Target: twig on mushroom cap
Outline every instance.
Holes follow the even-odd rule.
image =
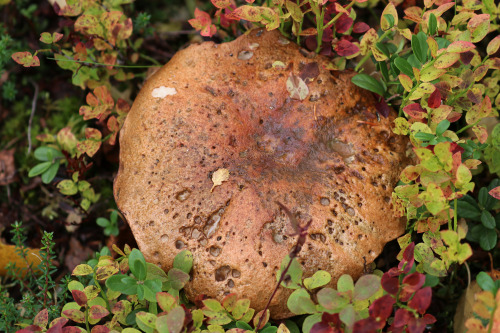
[[[286,206],[277,201],[276,202],[289,218],[293,228],[296,232],[292,235],[298,235],[297,244],[294,246],[289,254],[290,259],[286,267],[281,274],[280,278],[264,309],[263,310],[257,326],[254,328],[259,329],[265,317],[266,312],[281,283],[284,281],[293,259],[298,256],[299,253],[306,240],[307,235],[307,231],[312,223],[312,219],[303,226],[299,222]]]

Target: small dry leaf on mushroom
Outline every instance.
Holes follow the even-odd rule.
[[[212,176],[212,181],[214,184],[211,189],[210,192],[212,192],[215,187],[218,186],[222,185],[222,182],[227,181],[229,177],[229,172],[227,169],[223,168],[221,168],[214,172]]]
[[[289,77],[286,82],[286,87],[289,92],[292,99],[304,100],[307,96],[309,94],[309,90],[305,82],[300,77],[295,75],[291,73]]]

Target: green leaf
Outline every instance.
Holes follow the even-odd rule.
[[[161,281],[161,282],[165,282],[169,280],[166,273],[159,267],[152,263],[147,262],[146,264],[147,270],[147,274],[146,279],[149,280],[157,279]]]
[[[253,329],[249,324],[241,321],[237,321],[236,323],[236,327],[242,329],[252,331]]]
[[[306,288],[310,290],[323,286],[327,284],[331,281],[331,276],[328,272],[324,271],[317,271],[312,277],[304,279],[303,283]]]
[[[437,21],[436,17],[432,12],[429,17],[428,28],[429,35],[435,35],[437,31]]]
[[[386,30],[387,30],[393,27],[395,22],[394,17],[390,14],[386,14],[382,16],[384,17],[386,23],[387,29],[383,29]]]
[[[296,289],[300,288],[300,284],[302,280],[302,269],[300,263],[294,257],[290,266],[286,274],[286,275],[290,276],[290,279],[286,279],[280,284],[284,287],[292,289]],[[280,270],[277,271],[276,276],[276,280],[279,281],[282,273],[287,266],[289,261],[290,261],[290,257],[287,255],[282,261],[281,265]]]
[[[450,125],[450,121],[446,120],[442,120],[436,127],[436,135],[440,136],[448,129]]]
[[[488,193],[488,189],[487,187],[483,187],[479,190],[478,199],[479,203],[483,208],[487,210],[491,210],[494,206],[497,200],[492,196]]]
[[[105,283],[107,288],[112,289],[110,290],[118,291],[124,294],[129,295],[134,295],[137,291],[137,281],[132,278],[122,274],[117,274],[119,275],[114,275],[108,278]]]
[[[96,223],[98,225],[101,227],[105,228],[109,226],[110,225],[110,221],[105,218],[99,217],[101,218],[97,218]]]
[[[52,161],[56,158],[61,158],[65,156],[59,151],[54,148],[50,147],[43,146],[38,148],[37,148],[34,153],[35,158],[41,161]]]
[[[406,59],[405,59],[401,57],[398,57],[394,59],[394,63],[397,68],[403,73],[412,78],[414,77],[413,68]]]
[[[476,280],[478,284],[483,290],[488,291],[494,293],[496,292],[496,288],[494,280],[485,272],[481,272],[477,275]]]
[[[315,324],[322,321],[321,320],[322,315],[321,313],[317,313],[307,317],[304,321],[302,325],[302,332],[305,333],[310,333],[310,331],[312,327]]]
[[[156,315],[147,312],[141,311],[136,314],[136,322],[141,329],[145,330],[150,329],[154,329],[156,326]]]
[[[495,219],[492,214],[488,211],[487,210],[483,210],[481,214],[481,222],[483,226],[489,229],[493,229],[496,227],[496,223]]]
[[[498,239],[498,237],[495,231],[496,230],[486,229],[485,228],[486,232],[481,236],[479,243],[482,249],[488,251],[492,250],[496,246]]]
[[[189,275],[180,269],[173,268],[169,270],[168,275],[169,280],[173,289],[180,290],[182,289],[189,280]]]
[[[428,45],[427,44],[427,37],[425,33],[421,32],[420,32],[416,35],[412,35],[411,46],[412,49],[416,57],[421,63],[425,63],[427,60]]]
[[[288,297],[287,305],[290,311],[297,315],[306,314],[311,314],[315,312],[315,304],[311,299],[309,293],[304,289],[297,289]]]
[[[41,178],[43,183],[46,184],[50,183],[55,177],[59,169],[59,163],[55,162],[57,163],[53,163],[42,175]]]
[[[383,97],[385,93],[385,89],[383,85],[376,79],[366,74],[359,74],[355,76],[354,76],[351,81],[356,85],[364,89],[368,90],[377,94]]]
[[[43,173],[49,169],[49,167],[53,164],[49,161],[45,162],[43,162],[34,166],[29,172],[28,176],[30,177],[34,177]]]
[[[173,266],[175,268],[179,269],[184,272],[188,274],[192,268],[193,264],[193,254],[188,250],[183,250],[177,254],[174,259]]]
[[[78,188],[76,183],[71,180],[67,179],[65,179],[57,184],[57,187],[59,190],[63,195],[67,195],[69,196],[74,195],[78,193]]]
[[[147,271],[146,266],[146,262],[142,253],[137,249],[133,249],[130,254],[128,258],[129,260],[129,266],[132,273],[137,279],[142,281],[146,279]]]
[[[349,303],[349,299],[339,292],[331,288],[326,287],[318,291],[317,296],[318,304],[320,305],[329,312],[332,313],[338,312],[344,308]]]
[[[353,280],[351,276],[347,274],[343,274],[339,279],[337,283],[337,290],[340,292],[353,291],[354,289],[354,285]]]
[[[368,299],[376,293],[381,287],[380,282],[380,277],[372,274],[367,274],[369,275],[364,275],[359,278],[354,287],[353,299],[358,300],[364,300]]]
[[[480,221],[481,211],[477,205],[463,200],[458,200],[457,205],[457,212],[459,216],[467,219],[471,219],[476,221]]]
[[[158,280],[146,280],[143,285],[144,289],[144,297],[147,301],[152,302],[156,302],[156,293],[157,293],[161,292],[162,282]]]

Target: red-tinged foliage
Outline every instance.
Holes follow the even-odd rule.
[[[415,243],[411,242],[406,248],[404,252],[403,253],[403,260],[399,263],[398,268],[402,270],[405,274],[409,272],[412,267],[414,263],[414,253]]]
[[[194,13],[195,17],[195,18],[188,21],[193,27],[194,28],[199,31],[202,36],[210,37],[214,35],[216,32],[216,28],[214,24],[213,25],[210,17],[209,14],[196,8]]]
[[[38,57],[35,55],[33,55],[29,52],[17,52],[11,55],[12,58],[15,62],[24,66],[25,67],[33,67],[40,66],[40,62]]]
[[[446,119],[452,123],[458,121],[462,116],[462,114],[458,112],[454,112],[452,111],[448,116]]]
[[[52,324],[54,325],[48,329],[46,333],[63,333],[63,328],[67,323],[69,321],[67,318],[61,317],[57,319],[56,323]]]
[[[421,288],[425,282],[425,275],[417,272],[411,274],[404,277],[402,282],[403,284],[403,288],[400,295],[400,300],[404,302],[408,301],[408,300],[411,296],[411,295]]]
[[[89,310],[89,314],[90,318],[95,319],[100,319],[106,317],[109,313],[109,311],[104,307],[100,305],[93,305]]]
[[[419,103],[411,103],[413,104],[409,104],[403,108],[403,111],[408,114],[411,118],[418,120],[421,120],[426,118],[427,117],[427,113],[422,107]]]
[[[390,294],[395,295],[396,295],[399,289],[399,279],[395,277],[391,276],[390,272],[385,272],[387,273],[384,273],[381,279],[381,284],[383,289]]]
[[[400,308],[396,310],[393,322],[393,326],[396,327],[403,327],[408,324],[409,320],[414,317],[408,310]]]
[[[370,317],[374,318],[379,322],[385,322],[393,312],[393,307],[396,301],[391,295],[385,295],[375,300],[370,306],[369,311]],[[377,328],[383,328],[383,324],[382,326]]]
[[[432,92],[428,99],[428,106],[431,108],[438,108],[441,104],[441,100],[442,98],[439,89],[435,89],[433,93]]]
[[[71,326],[67,327],[63,327],[62,329],[62,333],[80,333],[82,332],[80,328],[75,326]]]
[[[500,186],[496,187],[489,191],[488,193],[495,198],[499,200],[500,200]]]
[[[390,109],[388,105],[383,97],[380,97],[378,102],[375,105],[377,112],[385,118],[389,117]]]
[[[78,290],[72,290],[71,292],[74,299],[76,303],[80,306],[85,306],[87,302],[87,298],[86,294],[82,291]]]
[[[432,292],[431,287],[424,287],[416,292],[412,299],[408,302],[408,306],[418,311],[420,314],[424,314],[430,305],[432,298]]]
[[[356,322],[355,323],[353,327],[353,332],[362,333],[374,333],[378,331],[376,330],[383,328],[385,325],[385,321],[379,322],[374,318],[370,317],[363,319]]]
[[[460,59],[464,65],[469,65],[472,60],[474,56],[474,53],[470,51],[459,54],[461,55],[460,56]]]
[[[363,22],[357,22],[354,24],[353,31],[355,33],[363,33],[369,30],[370,29],[369,25]]]
[[[351,27],[353,23],[354,22],[352,18],[345,14],[342,14],[335,24],[336,32],[339,33],[346,33]]]
[[[335,48],[335,50],[338,54],[340,56],[350,56],[355,54],[359,51],[359,47],[345,39],[341,39],[337,44]]]
[[[407,328],[409,333],[423,333],[426,327],[426,323],[424,319],[423,318],[419,318],[414,317],[410,318]]]
[[[107,327],[103,325],[97,325],[92,328],[91,333],[106,333],[110,332],[110,329]]]
[[[325,311],[322,315],[322,320],[319,322],[313,325],[310,332],[313,333],[339,333],[343,332],[342,328],[342,323],[338,313],[334,314],[330,314]]]

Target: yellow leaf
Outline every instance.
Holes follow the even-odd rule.
[[[229,172],[227,169],[223,168],[221,168],[214,172],[212,176],[212,180],[214,184],[211,189],[211,193],[215,187],[218,186],[222,185],[222,182],[227,181],[229,177]]]

